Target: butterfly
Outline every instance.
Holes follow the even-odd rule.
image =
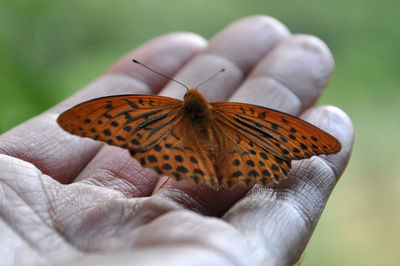
[[[178,180],[189,180],[196,184],[204,183],[216,190],[222,187],[232,187],[238,184],[242,184],[248,187],[257,184],[266,185],[272,182],[277,183],[287,175],[291,167],[291,161],[305,159],[315,155],[337,153],[341,148],[341,144],[336,138],[307,122],[286,113],[264,107],[244,103],[226,102],[208,102],[197,89],[188,89],[182,100],[162,96],[131,94],[102,97],[84,102],[62,113],[57,120],[58,124],[69,133],[83,137],[87,137],[127,149],[134,158],[144,167],[153,169],[159,176],[167,176]]]

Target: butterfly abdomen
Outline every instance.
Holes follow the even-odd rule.
[[[184,101],[183,105],[184,115],[190,122],[187,124],[191,124],[193,132],[196,132],[197,137],[194,141],[198,143],[203,150],[207,154],[206,156],[213,162],[215,162],[216,151],[215,138],[211,125],[213,124],[214,116],[212,107],[202,95],[195,89],[191,89],[187,91],[184,97]]]

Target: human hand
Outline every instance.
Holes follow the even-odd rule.
[[[120,59],[99,78],[65,101],[0,136],[0,215],[1,219],[0,258],[1,265],[74,262],[77,266],[92,263],[131,265],[288,265],[296,262],[305,248],[333,188],[348,162],[353,142],[353,129],[351,120],[336,107],[312,107],[328,81],[334,67],[333,59],[326,45],[315,37],[303,35],[291,35],[285,27],[277,21],[268,17],[258,16],[243,19],[227,27],[208,43],[196,34],[176,33],[163,36],[149,42]],[[222,68],[228,70],[199,90],[210,101],[234,101],[261,105],[298,115],[337,137],[342,142],[342,150],[335,155],[313,157],[307,160],[293,162],[288,178],[275,185],[264,188],[258,185],[249,190],[241,186],[217,192],[204,185],[195,186],[187,181],[177,182],[170,179],[160,188],[163,181],[151,170],[142,168],[125,150],[68,134],[57,125],[56,119],[62,111],[80,102],[102,96],[131,93],[164,95],[181,99],[186,89],[133,63],[131,58],[138,58],[144,63],[167,75],[172,76],[190,86],[203,80]]]

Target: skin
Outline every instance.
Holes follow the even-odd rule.
[[[354,136],[352,123],[346,114],[333,106],[313,107],[330,78],[334,67],[333,57],[325,44],[315,37],[306,35],[293,35],[280,22],[266,16],[255,16],[242,19],[228,26],[208,42],[193,33],[174,33],[161,36],[141,46],[118,60],[101,76],[79,92],[47,111],[0,135],[0,257],[3,265],[44,264],[48,263],[86,265],[90,263],[128,265],[206,265],[290,265],[298,260],[311,236],[330,194],[349,160]],[[270,107],[296,115],[316,125],[339,139],[343,149],[335,155],[314,157],[301,161],[294,161],[288,179],[265,188],[257,185],[249,189],[239,186],[231,190],[216,191],[204,185],[195,186],[189,182],[160,179],[152,170],[142,168],[125,150],[68,134],[56,125],[56,118],[64,110],[83,101],[97,97],[126,93],[159,94],[182,99],[186,89],[133,63],[132,57],[192,87],[222,68],[226,68],[225,72],[201,87],[200,92],[210,101],[238,101]]]

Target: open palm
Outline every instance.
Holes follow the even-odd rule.
[[[1,220],[0,261],[2,265],[73,262],[84,265],[94,262],[125,265],[290,265],[297,261],[310,237],[332,190],[343,171],[350,156],[353,139],[353,127],[348,117],[336,107],[312,107],[330,78],[334,67],[333,59],[326,45],[315,37],[303,35],[291,35],[283,25],[269,17],[258,16],[243,19],[227,27],[208,43],[198,35],[187,33],[173,33],[154,39],[120,59],[99,78],[65,101],[0,136],[0,214]],[[293,162],[289,178],[276,185],[264,188],[257,185],[249,190],[241,186],[217,192],[204,185],[195,186],[187,181],[162,180],[151,170],[142,168],[125,150],[68,134],[57,125],[56,119],[62,111],[82,101],[102,96],[128,93],[153,94],[182,98],[185,89],[132,63],[132,58],[137,58],[165,74],[191,85],[203,80],[222,68],[228,70],[201,88],[202,94],[211,101],[234,101],[261,105],[298,115],[335,136],[342,142],[341,153]]]

